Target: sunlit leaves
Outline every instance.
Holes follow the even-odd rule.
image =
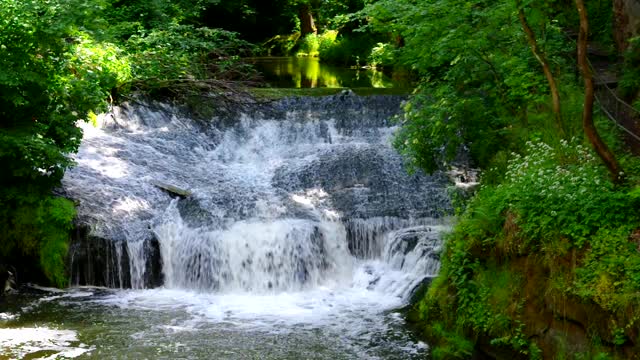
[[[73,205],[67,201],[50,196],[52,189],[58,186],[66,168],[73,164],[68,155],[77,150],[83,133],[76,125],[77,120],[85,119],[90,111],[104,109],[111,89],[129,78],[126,61],[114,45],[93,42],[86,31],[98,23],[93,17],[103,9],[102,1],[63,0],[0,0],[0,104],[0,163],[3,169],[0,179],[0,202],[3,206],[0,212],[0,253],[5,256],[14,253],[35,257],[39,261],[46,275],[57,285],[63,285],[66,278],[64,274],[64,260],[69,227],[73,216]]]
[[[526,121],[528,111],[548,102],[549,93],[543,74],[528,48],[518,19],[516,1],[451,0],[401,1],[380,0],[372,3],[363,11],[368,17],[370,27],[379,31],[392,31],[403,40],[404,46],[397,49],[399,62],[417,71],[423,77],[423,84],[411,101],[411,110],[406,112],[395,144],[414,166],[431,171],[447,166],[462,152],[467,151],[480,167],[486,166],[493,156],[510,143],[505,138],[511,125]],[[543,12],[539,21],[547,33],[540,41],[550,54],[560,53],[566,45],[557,28]],[[566,66],[561,57],[551,57],[555,68]]]
[[[205,79],[220,76],[226,61],[234,63],[241,51],[250,49],[250,44],[237,38],[237,34],[219,29],[201,28],[185,25],[171,25],[161,29],[155,29],[147,33],[142,33],[132,36],[125,44],[131,60],[133,77],[137,80],[146,81],[152,81],[173,80],[185,78]]]
[[[133,88],[131,84],[153,86],[154,81],[181,79],[209,79],[234,71],[239,48],[247,48],[248,44],[237,39],[235,33],[179,24],[184,20],[196,16],[206,4],[218,4],[217,0],[142,1],[76,0],[0,0],[0,163],[3,169],[0,180],[0,257],[19,253],[40,262],[41,268],[53,284],[64,285],[64,260],[69,229],[73,216],[73,204],[51,196],[52,190],[59,185],[65,170],[74,164],[68,156],[78,149],[83,134],[75,123],[95,119],[95,114],[106,110],[109,103]]]

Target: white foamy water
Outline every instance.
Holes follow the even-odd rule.
[[[0,348],[4,354],[12,358],[20,359],[30,355],[32,359],[37,357],[32,353],[52,353],[51,355],[38,357],[40,359],[54,359],[75,358],[91,351],[91,348],[79,342],[76,331],[66,330],[60,330],[43,327],[34,327],[30,328],[22,328],[0,329]]]
[[[211,120],[204,123],[179,116],[173,108],[161,104],[160,108],[133,107],[118,109],[114,115],[104,116],[100,129],[84,125],[85,137],[76,159],[78,166],[67,172],[63,184],[67,195],[80,201],[79,214],[94,239],[72,245],[72,282],[138,289],[112,292],[94,299],[96,304],[128,311],[174,314],[176,320],[158,328],[174,332],[230,328],[265,334],[295,334],[301,328],[328,338],[336,337],[346,353],[364,351],[362,358],[376,357],[378,344],[409,354],[420,353],[425,348],[400,329],[402,320],[388,312],[404,305],[424,280],[438,273],[438,256],[443,220],[436,219],[450,208],[445,190],[446,176],[407,175],[401,159],[389,145],[393,129],[387,123],[384,110],[367,110],[364,100],[337,98],[326,103],[346,101],[347,107],[333,112],[311,110],[286,112],[280,115],[244,115],[232,121]],[[189,196],[177,197],[158,182],[189,191]],[[146,289],[156,274],[163,279],[161,289]],[[153,335],[143,329],[134,335],[144,340]],[[96,247],[105,253],[98,257],[91,254]]]

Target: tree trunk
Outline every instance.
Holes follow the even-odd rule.
[[[544,74],[548,82],[552,98],[554,116],[555,116],[556,125],[563,136],[566,134],[561,114],[561,108],[559,91],[554,77],[547,59],[539,48],[535,35],[528,23],[522,7],[520,7],[520,1],[518,1],[518,15],[532,52],[535,57],[542,66]]]
[[[301,33],[301,39],[307,35],[312,33],[317,35],[317,29],[313,17],[311,13],[310,7],[308,4],[304,4],[300,9],[299,14]]]
[[[580,19],[580,29],[578,39],[578,63],[584,79],[585,95],[583,114],[583,127],[586,135],[598,155],[602,160],[612,176],[614,183],[620,183],[622,180],[622,170],[614,155],[608,147],[602,140],[598,133],[593,120],[594,90],[594,82],[592,73],[589,65],[587,56],[588,34],[589,28],[587,11],[583,0],[575,0]]]
[[[401,35],[395,35],[394,40],[395,40],[395,44],[397,48],[401,48],[405,46],[405,41],[403,36]]]
[[[613,24],[614,26],[613,33],[617,48],[619,53],[623,53],[628,47],[630,38],[640,35],[640,1],[636,0],[613,0]]]

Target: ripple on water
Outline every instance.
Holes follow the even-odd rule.
[[[402,299],[382,296],[378,292],[352,288],[323,287],[310,291],[264,295],[199,293],[192,291],[168,289],[135,290],[96,289],[92,291],[73,289],[61,294],[42,293],[35,297],[21,298],[19,294],[13,301],[32,304],[7,323],[13,328],[0,330],[0,348],[11,357],[51,358],[132,359],[150,358],[167,359],[179,358],[198,359],[407,359],[423,357],[427,350],[424,344],[415,340],[408,331],[401,316],[390,310],[402,304]]]

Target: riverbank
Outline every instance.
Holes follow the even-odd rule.
[[[433,347],[432,354],[435,359],[466,359],[478,354],[488,358],[502,359],[630,359],[640,354],[640,298],[638,294],[640,287],[640,192],[637,178],[632,175],[626,186],[615,186],[589,149],[578,143],[562,142],[555,148],[541,142],[530,142],[522,156],[516,154],[508,164],[504,180],[498,184],[482,186],[446,239],[441,271],[429,290],[410,310],[408,318]],[[638,159],[626,158],[625,165],[630,171],[638,166]]]

